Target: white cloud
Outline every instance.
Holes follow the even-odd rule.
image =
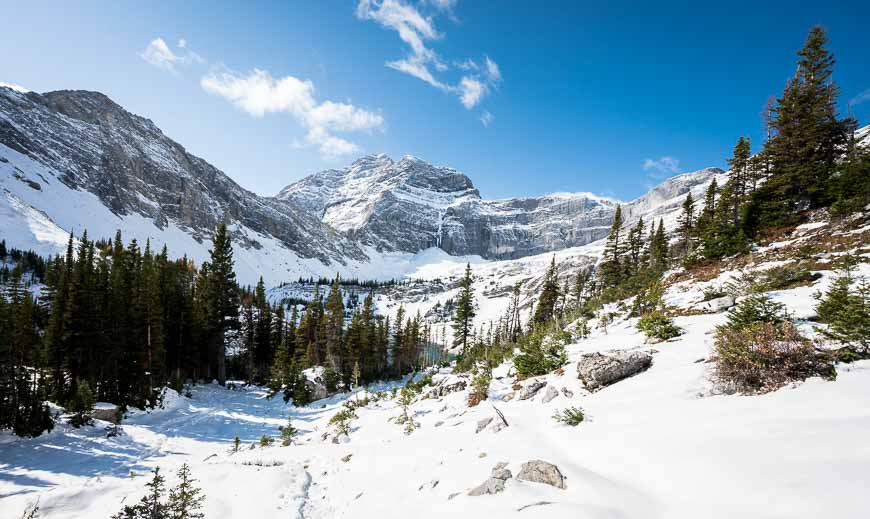
[[[404,58],[387,62],[386,66],[421,80],[442,91],[456,95],[463,106],[468,110],[478,105],[496,83],[501,81],[502,77],[498,65],[488,57],[484,57],[482,64],[470,59],[454,62],[454,66],[462,71],[474,73],[461,77],[457,83],[439,78],[434,72],[443,73],[449,70],[448,66],[427,43],[442,38],[436,27],[432,17],[424,16],[415,6],[400,0],[359,0],[355,15],[362,20],[371,20],[388,29],[394,30],[402,41],[409,46],[408,55]],[[452,15],[452,10],[456,4],[456,0],[430,0],[426,2],[438,10]]]
[[[30,92],[30,90],[20,85],[14,83],[0,82],[0,87],[6,87],[18,92],[22,93],[26,93]]]
[[[188,49],[186,40],[182,39],[178,41],[178,48],[187,52],[181,53],[175,53],[161,37],[152,40],[139,55],[143,60],[152,65],[162,69],[173,73],[177,72],[177,67],[191,64],[204,62],[203,58],[194,52]]]
[[[492,122],[493,122],[494,118],[494,117],[489,111],[485,111],[480,115],[480,120],[484,127],[489,127]]]
[[[498,65],[486,55],[484,62],[487,76],[492,83],[500,82],[502,78],[500,69]]]
[[[870,89],[867,89],[856,96],[849,100],[849,105],[852,106],[858,105],[868,101],[870,101]]]
[[[453,7],[455,7],[457,0],[427,0],[427,2],[436,8],[443,11],[448,12],[452,11]]]
[[[469,76],[466,76],[461,79],[458,87],[460,94],[460,101],[466,109],[470,109],[476,106],[481,100],[487,92],[487,87],[477,79]]]
[[[648,158],[643,161],[643,170],[653,172],[651,176],[655,177],[663,175],[675,174],[680,173],[679,160],[670,156],[664,156],[656,160]]]
[[[201,79],[200,84],[205,91],[223,97],[240,109],[258,119],[268,113],[289,113],[307,132],[303,140],[294,144],[299,147],[316,146],[322,155],[330,158],[357,152],[360,148],[355,144],[336,136],[332,132],[357,132],[383,128],[384,120],[380,114],[359,108],[351,104],[331,101],[318,102],[315,98],[315,88],[311,80],[302,80],[292,76],[274,78],[267,71],[255,69],[246,74],[242,74],[220,66]]]

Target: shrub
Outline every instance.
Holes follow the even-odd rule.
[[[845,344],[855,349],[855,354],[865,354],[870,353],[870,283],[863,280],[853,288],[854,280],[851,274],[850,270],[846,270],[835,280],[828,291],[823,295],[817,293],[816,297],[819,302],[816,309],[820,321],[828,326],[817,330],[827,338]]]
[[[404,430],[405,434],[410,434],[415,430],[416,425],[409,411],[410,406],[413,401],[415,395],[412,389],[406,386],[401,389],[398,402],[402,409],[402,414],[396,419],[396,423],[400,424],[404,424]]]
[[[585,417],[582,409],[575,407],[571,407],[564,409],[561,413],[557,412],[553,415],[553,419],[557,422],[574,427],[578,425],[584,421]]]
[[[727,392],[735,391],[748,394],[769,392],[794,381],[802,381],[809,377],[819,375],[832,379],[836,374],[827,355],[817,354],[811,342],[802,336],[791,323],[786,321],[781,323],[767,322],[756,323],[737,328],[721,327],[716,331],[715,349],[715,380],[721,389]]]
[[[672,319],[659,311],[655,311],[642,316],[637,325],[637,329],[645,333],[648,338],[653,338],[664,341],[678,336],[682,334],[682,329],[675,325]]]
[[[787,318],[784,305],[776,302],[766,295],[760,294],[756,294],[750,296],[743,300],[729,311],[726,316],[727,320],[726,324],[719,327],[720,329],[725,328],[732,331],[739,331],[757,324],[762,323],[780,324],[786,321]]]
[[[329,425],[332,425],[335,429],[335,436],[346,435],[350,433],[350,425],[353,419],[357,417],[354,411],[348,408],[344,408],[330,418]]]
[[[78,386],[76,393],[70,404],[70,410],[73,414],[69,421],[75,427],[79,427],[92,424],[93,420],[91,416],[96,401],[87,381],[82,381]]]
[[[475,368],[475,372],[471,382],[471,389],[468,396],[468,406],[473,407],[477,405],[481,402],[487,399],[489,387],[491,382],[491,371],[484,366],[479,365]]]
[[[791,263],[785,265],[774,267],[767,270],[760,274],[762,280],[756,283],[753,287],[753,292],[761,292],[786,289],[807,285],[821,276],[814,274],[801,264],[797,263]]]
[[[570,339],[570,334],[560,331],[553,334],[547,334],[541,330],[536,330],[520,340],[520,353],[514,359],[518,379],[523,379],[548,373],[564,365],[567,361],[565,346]]]
[[[273,437],[266,435],[262,435],[259,443],[261,448],[262,447],[266,447],[271,445],[274,441]]]

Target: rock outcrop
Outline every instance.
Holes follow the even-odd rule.
[[[545,484],[562,489],[566,489],[565,478],[556,465],[540,460],[532,460],[523,464],[516,479],[520,480]]]
[[[500,462],[492,470],[489,478],[481,484],[468,492],[468,496],[480,496],[490,494],[495,494],[503,491],[505,487],[505,482],[512,477],[511,471],[507,469],[507,462]]]
[[[579,378],[588,390],[594,391],[634,375],[649,368],[652,363],[652,356],[649,352],[620,350],[606,354],[598,353],[584,354],[579,361],[577,366]]]

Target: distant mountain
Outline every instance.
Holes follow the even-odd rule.
[[[343,274],[369,278],[397,278],[438,257],[476,255],[489,259],[516,259],[588,244],[607,236],[618,201],[586,193],[558,193],[540,197],[484,200],[470,178],[454,169],[437,166],[407,155],[396,162],[384,154],[362,157],[344,169],[318,172],[285,188],[274,198],[248,192],[208,162],[189,153],[147,119],[128,112],[100,92],[60,91],[41,94],[0,87],[0,236],[15,246],[51,255],[64,250],[69,233],[87,229],[92,237],[110,237],[120,228],[126,239],[151,240],[153,249],[167,245],[174,255],[188,254],[199,263],[207,259],[213,231],[219,222],[227,222],[234,239],[238,274],[243,283],[254,283],[261,274],[271,286],[299,276]],[[675,219],[684,195],[692,190],[698,197],[712,178],[723,172],[713,168],[668,179],[641,198],[622,204],[629,222],[641,216]],[[418,254],[434,247],[444,252]]]
[[[343,170],[328,170],[313,174],[283,189],[277,197],[305,208],[335,229],[379,250],[414,252],[435,246],[453,255],[478,255],[488,259],[511,259],[583,245],[607,236],[618,201],[588,193],[558,193],[539,197],[484,200],[467,176],[451,168],[434,166],[415,157],[407,156],[396,162],[384,154],[363,157]],[[644,216],[666,216],[668,212],[678,209],[684,195],[690,190],[703,186],[722,171],[714,167],[670,179],[637,200],[623,204],[629,219]]]

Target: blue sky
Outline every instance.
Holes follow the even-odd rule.
[[[131,111],[152,119],[165,133],[257,193],[268,195],[313,171],[345,165],[364,153],[410,154],[466,172],[487,198],[541,194],[554,191],[589,191],[630,200],[664,176],[709,166],[723,166],[739,134],[751,136],[756,149],[762,134],[759,112],[768,96],[780,93],[810,26],[820,23],[829,30],[844,112],[850,99],[861,124],[870,124],[870,2],[728,2],[712,6],[688,1],[638,7],[638,2],[490,2],[459,0],[323,0],[315,2],[18,2],[4,10],[0,80],[33,90],[86,89],[103,91]]]

